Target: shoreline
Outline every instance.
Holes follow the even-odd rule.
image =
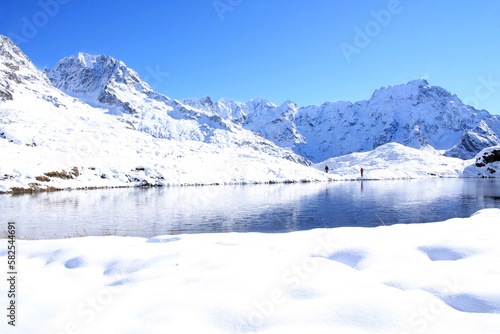
[[[75,187],[58,187],[51,185],[44,186],[38,183],[29,187],[12,187],[7,190],[0,190],[0,195],[20,195],[50,192],[90,190],[109,189],[142,188],[197,187],[220,186],[264,185],[281,184],[315,183],[322,182],[343,182],[366,181],[382,181],[405,180],[446,178],[455,179],[495,179],[499,177],[485,176],[462,176],[440,175],[431,175],[416,177],[411,176],[390,178],[344,177],[334,174],[331,174],[339,177],[335,178],[330,178],[327,180],[311,180],[307,179],[297,180],[280,180],[258,181],[229,182],[227,183],[176,183],[162,184],[160,183],[154,184],[138,182],[128,184]]]

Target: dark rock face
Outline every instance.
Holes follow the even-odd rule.
[[[489,164],[495,162],[500,161],[500,149],[494,149],[492,150],[487,152],[482,156],[477,158],[476,161],[476,166],[479,167],[483,167],[487,165],[485,164]]]
[[[490,163],[498,161],[500,161],[500,150],[494,150],[489,153],[489,154],[484,156],[484,159],[486,163]]]
[[[5,89],[0,89],[0,101],[3,102],[11,100],[13,100],[13,96],[12,95],[8,90],[4,88]]]

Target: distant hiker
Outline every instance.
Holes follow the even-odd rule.
[[[326,164],[325,166],[325,173],[328,173],[329,169],[329,168]]]
[[[363,172],[364,172],[363,168],[360,169],[361,177],[363,177]]]

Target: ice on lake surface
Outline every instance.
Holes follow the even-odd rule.
[[[492,179],[432,179],[382,181],[363,181],[295,184],[147,188],[68,191],[15,196],[0,195],[0,210],[4,218],[16,222],[19,234],[40,238],[58,238],[78,233],[92,235],[114,234],[118,235],[150,237],[163,234],[219,232],[285,232],[293,230],[307,230],[315,228],[350,226],[363,226],[370,227],[400,223],[421,223],[439,221],[456,217],[466,217],[483,208],[500,207],[500,181]]]

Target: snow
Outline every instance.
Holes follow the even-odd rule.
[[[189,119],[194,124],[180,123],[175,127],[213,127],[213,117],[219,117],[218,121],[235,130],[235,125],[265,138],[279,147],[286,148],[316,163],[329,158],[361,151],[369,151],[381,145],[393,142],[416,148],[432,148],[438,150],[448,150],[445,155],[467,159],[473,158],[482,148],[499,144],[500,127],[497,117],[463,104],[457,96],[440,87],[431,86],[426,80],[414,80],[402,85],[383,87],[375,91],[369,101],[349,102],[327,102],[320,106],[299,107],[290,99],[279,106],[265,99],[257,98],[244,103],[222,98],[214,103],[210,97],[184,99],[180,101],[170,99],[155,92],[122,62],[107,56],[85,56],[80,55],[78,59],[74,57],[63,58],[53,69],[45,70],[54,86],[94,106],[107,108],[134,123],[134,119],[127,117],[129,113],[143,114],[151,109],[162,112],[175,119]],[[173,138],[178,132],[169,132],[173,127],[164,126],[165,138]],[[200,141],[207,141],[206,136],[192,135]],[[169,118],[169,124],[175,121]],[[93,67],[88,67],[91,62]]]
[[[16,92],[14,100],[3,103],[1,110],[4,121],[0,124],[3,135],[0,139],[0,151],[10,159],[0,159],[0,173],[5,179],[0,181],[0,191],[6,191],[14,187],[28,187],[35,182],[40,187],[51,186],[59,188],[77,188],[101,186],[126,186],[141,184],[145,181],[150,184],[167,185],[206,184],[229,184],[295,181],[307,180],[311,181],[328,179],[325,175],[301,164],[257,152],[252,147],[219,145],[189,140],[176,141],[153,137],[146,133],[134,130],[129,123],[82,103],[74,103],[71,98],[62,93],[52,92],[63,105],[73,104],[71,108],[57,107],[47,101],[41,101],[29,91]],[[62,171],[70,172],[75,166],[80,174],[69,180],[54,178],[49,182],[39,182],[35,178],[49,172]],[[227,139],[216,132],[213,136],[221,142]],[[145,126],[146,115],[140,126]]]
[[[280,234],[244,233],[176,235],[147,238],[110,236],[60,240],[18,241],[18,323],[15,329],[0,321],[0,333],[284,333],[292,332],[334,333],[496,333],[500,327],[499,245],[498,240],[500,209],[484,209],[471,217],[430,224],[394,225],[389,227],[320,229]],[[457,97],[422,80],[379,90],[368,101],[327,103],[302,109],[290,100],[278,106],[262,98],[243,103],[225,99],[213,103],[209,97],[177,101],[155,92],[122,62],[107,56],[80,55],[64,59],[45,75],[8,39],[0,35],[0,193],[19,188],[38,190],[61,188],[109,187],[152,185],[159,186],[348,180],[357,179],[362,166],[366,179],[384,179],[425,177],[498,176],[499,161],[488,161],[500,147],[483,150],[471,161],[442,156],[437,150],[451,149],[458,155],[498,142],[499,118],[463,105]],[[7,262],[7,241],[0,238],[0,261]],[[297,152],[317,162],[329,158],[311,167]],[[7,296],[7,284],[1,284],[0,294]],[[329,174],[323,173],[325,164],[331,169]]]
[[[11,191],[15,188],[42,190],[57,188],[115,187],[141,185],[164,185],[229,184],[314,181],[329,180],[327,175],[306,166],[307,160],[279,147],[247,130],[201,113],[195,109],[172,102],[177,109],[164,103],[170,99],[163,96],[155,96],[147,84],[141,85],[136,73],[126,68],[124,64],[109,57],[80,55],[85,64],[97,63],[97,77],[81,85],[78,92],[89,99],[99,96],[98,91],[109,75],[107,63],[115,63],[112,90],[114,94],[107,96],[118,105],[105,105],[111,109],[104,109],[93,107],[67,95],[52,85],[44,73],[37,69],[21,51],[3,37],[0,54],[7,60],[0,64],[0,73],[6,73],[7,92],[13,97],[0,103],[0,192]],[[122,100],[114,100],[118,96],[142,107],[140,115],[129,113],[119,117]],[[68,175],[68,179],[50,176],[50,180],[42,180],[55,171]],[[195,114],[206,121],[201,125],[193,118]],[[71,58],[68,62],[81,64],[77,58]],[[75,66],[70,66],[69,72],[75,70]]]
[[[481,152],[476,155],[475,163],[470,165],[466,167],[463,173],[464,176],[473,177],[499,177],[500,165],[500,146],[494,146],[482,150]]]
[[[313,166],[319,170],[324,170],[326,164],[329,168],[329,173],[335,179],[345,179],[349,180],[356,179],[360,176],[360,169],[364,168],[364,179],[397,179],[431,177],[462,177],[464,169],[473,163],[475,160],[466,160],[438,155],[435,151],[429,151],[408,147],[395,143],[390,143],[378,147],[374,150],[368,152],[354,153],[339,157],[330,159]]]
[[[500,326],[500,268],[498,264],[500,248],[497,238],[500,228],[500,209],[483,209],[471,217],[426,224],[397,225],[368,228],[353,227],[315,230],[277,234],[243,233],[199,234],[158,236],[150,239],[134,237],[89,237],[72,239],[17,241],[19,250],[18,313],[17,328],[12,328],[4,321],[0,322],[1,333],[268,333],[469,333],[497,333]],[[0,261],[6,263],[6,240],[0,240]],[[0,294],[6,296],[7,284],[1,284]]]
[[[457,97],[438,87],[433,87],[423,80],[377,90],[370,100],[355,103],[339,102],[300,108],[291,100],[278,106],[261,98],[242,103],[223,98],[215,103],[209,97],[174,100],[155,92],[122,62],[111,57],[82,54],[61,60],[53,69],[43,72],[36,68],[21,50],[5,37],[1,36],[0,89],[0,151],[5,159],[0,159],[0,192],[9,192],[17,188],[37,190],[156,185],[240,184],[253,183],[343,180],[356,178],[360,167],[365,168],[367,179],[402,178],[432,176],[498,176],[487,169],[464,173],[465,169],[475,162],[444,157],[434,147],[460,141],[449,154],[463,157],[497,143],[498,118],[463,105]],[[363,151],[328,160],[310,168],[311,163],[297,152],[315,160],[355,151]],[[330,165],[330,174],[323,173],[325,163]],[[60,173],[66,178],[47,175]],[[403,142],[406,146],[386,141]]]

